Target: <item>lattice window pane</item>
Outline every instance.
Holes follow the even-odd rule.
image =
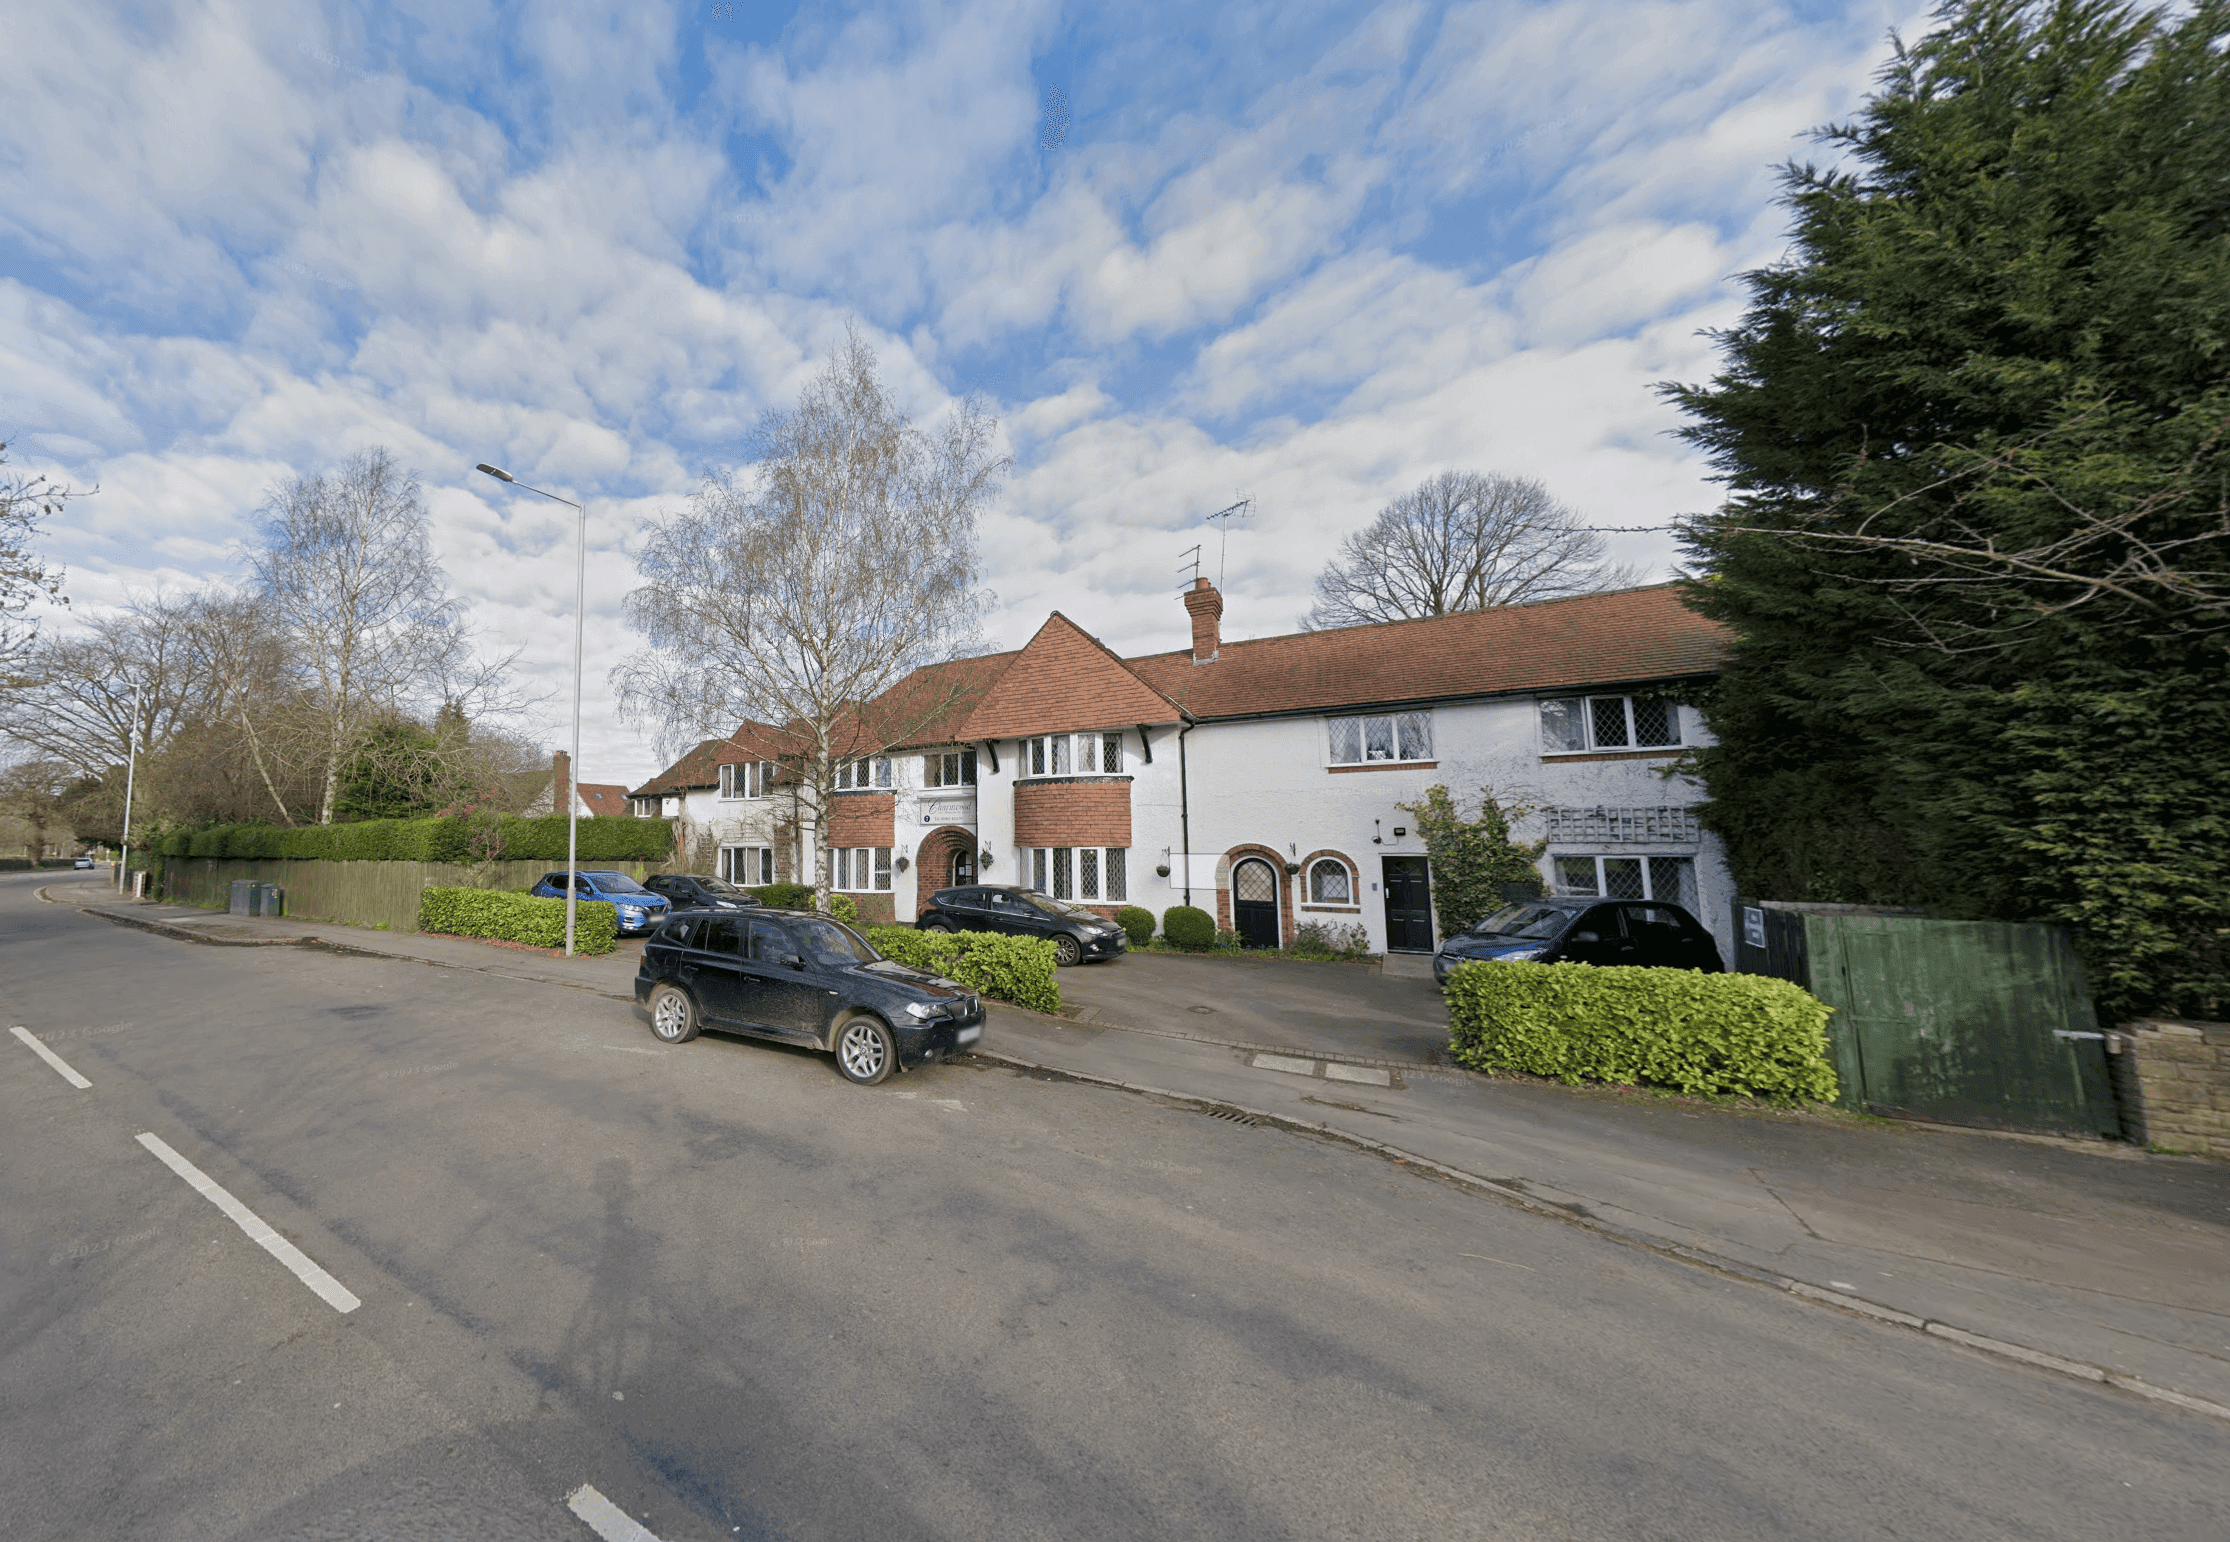
[[[1395,758],[1395,739],[1393,718],[1389,717],[1373,717],[1363,719],[1366,761],[1387,761]]]
[[[1552,699],[1539,702],[1544,752],[1585,751],[1587,744],[1582,701],[1575,699]]]
[[[1648,860],[1651,898],[1678,904],[1694,912],[1697,907],[1693,861],[1687,858],[1653,857]]]
[[[1558,885],[1561,892],[1576,895],[1594,895],[1599,893],[1596,858],[1581,856],[1561,856],[1555,859]]]
[[[1642,861],[1638,858],[1606,858],[1602,861],[1605,889],[1609,897],[1624,899],[1644,899]]]
[[[1120,733],[1102,734],[1100,768],[1103,774],[1112,774],[1120,772],[1123,766],[1123,742]]]
[[[1234,896],[1237,900],[1249,902],[1274,902],[1277,896],[1275,875],[1267,864],[1257,860],[1250,860],[1240,864],[1234,875]]]
[[[1048,865],[1049,851],[1041,848],[1033,852],[1033,887],[1041,892],[1046,892],[1048,885]]]
[[[1680,742],[1676,709],[1670,702],[1637,698],[1632,701],[1636,744],[1646,746],[1672,745]]]
[[[1053,848],[1052,852],[1053,860],[1053,897],[1066,900],[1073,897],[1072,880],[1072,848]]]
[[[1083,848],[1078,850],[1078,896],[1085,899],[1096,899],[1100,897],[1100,877],[1099,850],[1092,848]]]
[[[1075,737],[1076,770],[1079,774],[1094,773],[1097,769],[1097,736],[1089,734],[1080,734]]]
[[[958,785],[975,785],[977,781],[977,756],[975,751],[962,751],[958,757]]]
[[[1127,850],[1119,848],[1110,848],[1105,853],[1105,860],[1103,897],[1109,901],[1123,901],[1127,899]]]
[[[1029,741],[1031,775],[1046,775],[1046,741],[1041,737]]]
[[[1070,768],[1070,739],[1068,735],[1051,736],[1049,764],[1050,774],[1057,775],[1069,774]]]
[[[776,883],[775,851],[771,848],[761,848],[759,855],[760,884],[765,885]]]
[[[1333,764],[1358,764],[1362,759],[1361,736],[1361,720],[1354,718],[1337,718],[1328,720],[1330,739],[1330,759]]]
[[[1315,864],[1311,873],[1311,898],[1313,903],[1334,904],[1351,904],[1351,889],[1349,875],[1344,865],[1336,861],[1327,860]]]
[[[1626,699],[1622,697],[1590,698],[1591,718],[1594,746],[1601,748],[1625,747],[1629,744],[1626,716]]]
[[[1433,758],[1431,719],[1429,711],[1398,714],[1397,723],[1400,758],[1404,760],[1425,760]]]
[[[892,786],[892,763],[889,757],[878,757],[874,762],[875,786],[886,788]]]
[[[892,848],[876,848],[874,858],[874,888],[879,891],[889,891],[892,887]]]

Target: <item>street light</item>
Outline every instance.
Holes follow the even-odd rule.
[[[129,872],[129,840],[136,771],[136,754],[139,744],[143,681],[135,681],[133,712],[128,738],[128,764],[117,880],[118,895],[124,894]]]
[[[576,592],[573,673],[572,745],[567,778],[568,852],[565,945],[565,957],[575,957],[578,880],[577,853],[578,798],[577,790],[581,750],[582,671],[585,594],[585,548],[586,506],[518,481],[508,471],[480,462],[475,469],[496,479],[576,509],[578,515],[576,534]]]

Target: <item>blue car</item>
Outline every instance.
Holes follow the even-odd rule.
[[[640,935],[653,929],[670,913],[671,902],[619,872],[584,870],[575,875],[580,903],[610,903],[615,907],[618,931],[622,935]],[[560,871],[545,874],[530,892],[535,896],[564,898],[566,874]]]

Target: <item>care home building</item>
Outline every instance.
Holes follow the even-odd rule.
[[[1540,873],[1550,891],[1670,899],[1690,907],[1729,947],[1731,888],[1721,848],[1693,817],[1700,790],[1665,772],[1686,747],[1710,741],[1690,700],[1719,663],[1722,635],[1665,585],[1435,618],[1224,643],[1222,595],[1203,579],[1183,595],[1191,646],[1167,653],[1122,659],[1057,611],[1023,649],[919,670],[897,689],[940,704],[930,724],[843,766],[828,815],[836,889],[854,894],[864,917],[909,921],[935,889],[966,883],[1020,883],[1093,907],[1198,905],[1255,943],[1285,945],[1310,920],[1364,928],[1374,949],[1429,951],[1436,942],[1431,864],[1408,805],[1442,782],[1468,811],[1482,786],[1531,811],[1514,828],[1519,840],[1547,840]],[[637,813],[677,819],[692,865],[753,883],[799,874],[814,817],[783,773],[775,730],[747,723],[728,741],[709,741],[633,794]]]

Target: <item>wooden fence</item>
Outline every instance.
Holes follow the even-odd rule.
[[[201,858],[152,857],[145,864],[158,872],[157,884],[165,900],[220,910],[229,904],[232,882],[244,879],[280,885],[287,917],[415,932],[421,892],[427,887],[467,887],[524,892],[546,873],[563,870],[547,861],[505,861],[479,865],[400,861],[241,861]],[[639,861],[600,863],[584,870],[624,872],[639,879],[664,867]]]

